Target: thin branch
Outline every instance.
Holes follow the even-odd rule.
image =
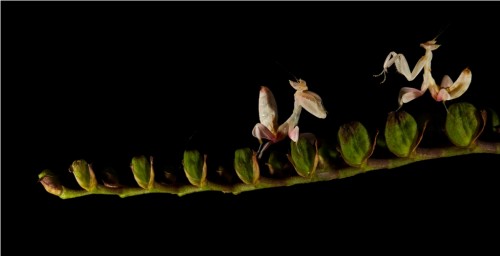
[[[422,161],[434,159],[473,154],[500,154],[500,142],[490,142],[476,141],[473,147],[465,148],[454,147],[438,148],[422,148],[416,149],[410,157],[404,158],[378,159],[368,159],[367,162],[360,167],[345,167],[336,169],[325,163],[320,164],[314,176],[310,178],[305,178],[298,175],[282,179],[276,179],[264,177],[260,178],[257,184],[252,185],[241,183],[230,185],[224,185],[208,181],[206,185],[202,187],[198,187],[191,185],[166,185],[156,182],[152,188],[147,190],[139,187],[135,187],[111,188],[98,184],[94,190],[90,191],[72,189],[62,186],[62,191],[59,195],[60,198],[67,199],[90,195],[117,195],[123,198],[127,197],[153,193],[165,193],[174,194],[181,196],[197,192],[208,191],[218,191],[226,193],[238,194],[246,191],[250,191],[267,188],[291,186],[297,184],[301,184],[345,178],[370,171],[384,169],[391,169]]]

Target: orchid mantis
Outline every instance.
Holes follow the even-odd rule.
[[[390,52],[385,61],[383,67],[383,71],[379,74],[373,76],[377,77],[383,74],[384,78],[381,83],[385,82],[386,78],[387,69],[394,64],[398,72],[406,77],[407,81],[413,81],[423,69],[424,71],[422,84],[420,90],[409,87],[404,87],[400,89],[398,101],[399,105],[398,111],[404,103],[407,103],[423,95],[428,88],[434,100],[443,102],[460,97],[468,88],[471,82],[472,75],[470,69],[465,68],[455,82],[447,75],[444,76],[440,86],[437,85],[431,73],[431,63],[433,56],[432,52],[440,47],[435,38],[419,45],[425,49],[425,54],[419,60],[411,72],[407,61],[403,54],[398,54],[394,52]]]
[[[309,91],[305,81],[299,78],[298,82],[293,81],[289,81],[291,86],[296,90],[294,97],[294,108],[290,117],[282,124],[278,126],[277,123],[278,116],[277,111],[277,105],[273,95],[269,88],[262,86],[259,95],[259,120],[260,122],[255,125],[252,131],[252,135],[258,139],[261,144],[261,146],[258,151],[259,160],[263,153],[269,146],[282,140],[288,136],[292,141],[297,142],[299,137],[299,130],[298,123],[301,112],[303,108],[315,116],[322,119],[326,118],[327,112],[324,107],[320,96],[313,92]],[[269,140],[263,145],[262,139]]]

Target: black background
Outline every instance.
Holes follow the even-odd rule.
[[[468,101],[479,107],[487,106],[500,111],[498,88],[498,3],[337,3],[333,2],[301,3],[244,3],[134,2],[40,3],[2,2],[2,245],[21,254],[34,247],[60,255],[64,246],[103,253],[127,252],[131,248],[162,251],[177,248],[180,241],[192,240],[194,249],[197,241],[211,241],[210,250],[218,251],[254,230],[261,233],[251,244],[266,244],[284,236],[303,244],[312,243],[315,232],[326,231],[328,241],[333,236],[374,236],[384,230],[396,235],[425,231],[429,241],[438,241],[442,232],[464,238],[483,228],[495,228],[498,216],[498,155],[475,155],[424,162],[392,170],[382,170],[342,180],[249,192],[236,196],[213,192],[196,193],[182,197],[166,194],[140,196],[123,199],[112,196],[90,196],[64,201],[47,193],[37,181],[37,174],[47,167],[71,181],[67,169],[73,160],[82,159],[126,173],[131,157],[139,154],[152,155],[163,165],[179,169],[183,149],[192,135],[201,140],[210,158],[229,161],[235,149],[244,146],[259,147],[250,132],[258,119],[257,105],[259,86],[268,85],[277,99],[281,123],[291,111],[294,90],[287,83],[294,75],[307,81],[310,89],[321,95],[329,114],[326,120],[317,119],[305,112],[301,115],[300,128],[323,136],[335,135],[339,124],[353,120],[361,121],[372,131],[381,127],[388,112],[397,109],[397,93],[401,86],[420,87],[421,77],[409,83],[392,68],[384,85],[371,75],[381,72],[383,62],[390,51],[405,53],[411,68],[425,51],[418,46],[443,31],[437,41],[443,46],[434,52],[433,74],[438,82],[445,73],[455,79],[466,66],[474,73],[471,88],[457,101]],[[427,111],[442,119],[445,109],[426,95],[404,107],[411,113]],[[14,247],[11,241],[21,241],[28,246]],[[304,233],[297,231],[299,227],[306,227]]]

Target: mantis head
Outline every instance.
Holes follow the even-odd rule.
[[[436,39],[435,39],[428,41],[424,43],[421,43],[420,46],[425,49],[428,50],[432,51],[437,49],[441,46],[439,44],[435,44],[437,43]]]
[[[308,89],[307,85],[305,81],[301,79],[300,78],[297,82],[289,80],[290,85],[297,91],[303,91],[308,90]]]

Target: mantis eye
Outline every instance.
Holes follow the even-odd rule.
[[[308,88],[306,84],[306,81],[305,81],[301,79],[300,78],[298,82],[297,82],[289,80],[290,84],[295,90],[299,91],[303,91],[308,90]]]

